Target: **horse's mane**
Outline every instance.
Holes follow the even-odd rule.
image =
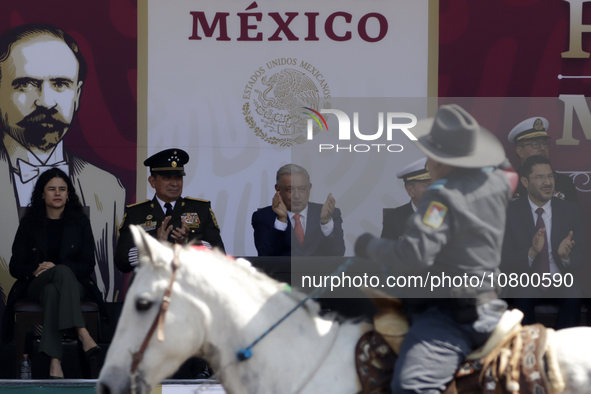
[[[170,262],[177,251],[202,254],[208,261],[204,264],[193,264],[189,261],[181,265],[181,269],[192,270],[198,266],[199,272],[203,272],[203,266],[207,272],[213,266],[222,271],[215,273],[232,279],[237,283],[250,286],[259,290],[266,289],[276,293],[293,301],[294,305],[309,297],[306,293],[292,288],[289,284],[280,282],[272,278],[243,258],[236,259],[216,249],[212,250],[199,248],[195,249],[191,244],[179,250],[164,241],[168,255],[150,256],[140,255],[140,265],[147,264],[146,259],[151,260],[155,267],[170,272],[171,268]],[[319,303],[314,299],[309,299],[302,306],[311,318],[320,317],[327,320],[356,323],[367,320],[366,316],[361,316],[354,318],[347,318],[334,311],[322,311]]]
[[[294,301],[298,303],[305,299],[308,296],[304,292],[293,289],[289,284],[280,282],[270,277],[265,273],[251,264],[247,259],[241,258],[236,259],[230,256],[223,254],[217,250],[213,252],[219,260],[232,266],[229,272],[240,276],[240,279],[247,278],[258,284],[266,284],[275,288],[280,292]],[[311,317],[319,316],[320,312],[320,305],[314,300],[310,300],[303,305]]]

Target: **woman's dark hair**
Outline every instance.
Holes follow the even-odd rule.
[[[68,196],[64,210],[61,217],[67,222],[73,220],[75,216],[74,213],[82,211],[82,206],[76,192],[73,184],[67,174],[58,168],[51,168],[40,175],[36,183],[31,197],[31,201],[27,209],[23,218],[28,220],[37,225],[33,228],[45,228],[47,216],[45,202],[43,198],[44,188],[51,179],[56,178],[60,178],[64,180],[67,185],[68,192]]]

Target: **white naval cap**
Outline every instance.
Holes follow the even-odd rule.
[[[405,182],[416,180],[423,181],[431,179],[430,175],[426,168],[427,159],[426,157],[415,161],[404,167],[404,168],[397,172],[396,176],[400,179],[404,179]]]
[[[542,117],[532,117],[521,122],[512,129],[508,136],[508,141],[514,144],[527,139],[538,138],[551,138],[547,133],[549,125],[548,120]]]

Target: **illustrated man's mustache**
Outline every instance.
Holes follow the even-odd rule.
[[[60,120],[53,116],[59,112],[54,108],[50,109],[42,108],[38,108],[30,114],[23,118],[17,125],[25,129],[32,127],[41,127],[51,129],[64,129],[70,125]]]

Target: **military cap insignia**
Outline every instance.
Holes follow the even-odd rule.
[[[200,221],[199,217],[197,213],[184,213],[181,215],[181,219],[186,223],[188,227],[193,228],[198,228],[200,225]]]
[[[534,121],[533,128],[533,129],[537,131],[541,131],[544,130],[544,126],[542,120],[539,118],[538,118]]]
[[[184,166],[189,160],[189,156],[185,151],[178,149],[166,149],[151,156],[144,161],[144,165],[150,168],[150,172],[154,175],[156,174],[178,176],[185,176]]]
[[[422,222],[427,225],[431,227],[436,229],[440,227],[443,222],[448,209],[445,205],[439,202],[432,201],[429,206],[423,217]]]

